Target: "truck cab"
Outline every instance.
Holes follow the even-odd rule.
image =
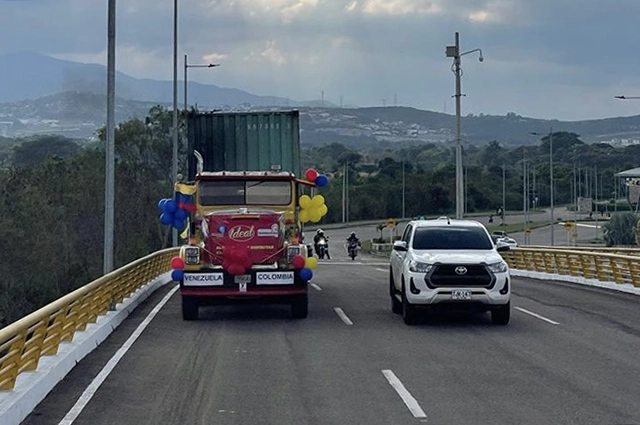
[[[189,228],[188,244],[180,248],[180,257],[183,262],[183,276],[179,283],[182,297],[182,311],[184,320],[196,320],[200,305],[217,305],[233,303],[266,303],[289,304],[293,318],[306,318],[308,313],[308,285],[299,267],[294,266],[294,257],[308,258],[308,251],[302,239],[302,227],[298,215],[298,199],[301,184],[310,184],[298,179],[291,172],[271,171],[233,171],[199,172],[189,185],[193,188],[193,199],[195,206]]]

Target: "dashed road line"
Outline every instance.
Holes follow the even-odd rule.
[[[376,268],[374,269],[381,272],[385,272],[385,273],[389,271],[386,269]]]
[[[334,310],[336,313],[340,318],[346,325],[353,325],[353,323],[340,307],[335,307]]]
[[[555,325],[559,325],[560,323],[530,311],[519,307],[514,307],[515,309],[524,313],[532,316],[549,323]]]
[[[427,415],[421,407],[418,402],[405,387],[396,375],[390,370],[381,370],[382,373],[401,398],[409,410],[415,418],[422,419],[426,419]]]
[[[318,291],[322,291],[322,288],[318,285],[314,283],[310,283],[310,287],[311,286]]]

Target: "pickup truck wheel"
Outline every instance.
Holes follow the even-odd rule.
[[[182,296],[182,310],[183,320],[191,321],[198,319],[199,307],[197,299],[193,297],[186,296]]]
[[[389,293],[391,301],[391,309],[394,314],[401,314],[402,312],[402,306],[401,302],[397,299],[396,294],[392,271],[390,270],[390,276],[389,280],[390,288]]]
[[[418,313],[416,307],[409,303],[406,297],[406,290],[403,284],[402,293],[402,314],[403,320],[406,325],[415,325],[418,320]]]
[[[291,306],[291,314],[294,319],[302,319],[307,318],[308,314],[308,295],[304,295],[297,297],[292,301]]]
[[[492,322],[497,325],[507,325],[510,320],[510,302],[505,305],[495,309],[491,311]]]

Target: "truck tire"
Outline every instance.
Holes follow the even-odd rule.
[[[307,294],[296,297],[291,303],[291,314],[294,319],[302,319],[307,318],[308,314],[308,296]]]
[[[408,301],[406,297],[406,290],[403,284],[402,293],[402,314],[403,320],[406,325],[413,325],[417,324],[418,320],[418,312],[415,306],[411,305]]]
[[[510,302],[505,305],[492,310],[491,311],[491,316],[493,324],[500,325],[507,325],[510,320]]]
[[[390,287],[389,296],[390,294],[391,304],[391,309],[394,314],[401,314],[402,312],[402,306],[401,302],[397,299],[396,295],[396,291],[393,278],[392,271],[390,269],[389,281]]]
[[[182,312],[183,320],[191,321],[198,319],[199,307],[197,299],[193,297],[186,296],[182,296]]]

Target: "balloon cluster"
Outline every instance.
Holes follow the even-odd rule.
[[[252,265],[252,261],[246,250],[238,247],[225,247],[223,254],[223,267],[230,275],[243,275],[249,267],[250,269]]]
[[[159,201],[158,207],[162,212],[160,216],[160,220],[163,225],[170,225],[179,230],[185,229],[188,212],[185,208],[180,208],[175,200],[167,198]]]
[[[182,258],[178,256],[171,258],[171,265],[172,271],[171,276],[173,281],[180,281],[183,279],[184,273],[183,268],[184,270],[184,262]]]
[[[308,281],[312,279],[313,275],[312,269],[316,268],[318,264],[318,260],[314,257],[310,257],[306,258],[300,255],[295,255],[292,260],[292,263],[295,268],[299,270],[299,274],[301,279],[305,281]]]
[[[310,221],[316,223],[322,219],[327,213],[328,209],[325,203],[325,198],[321,195],[316,195],[312,198],[307,195],[302,195],[299,199],[299,204],[301,208],[299,216],[301,222],[306,223]]]
[[[311,168],[306,170],[305,175],[306,180],[314,183],[318,187],[323,187],[329,185],[329,178],[323,174],[319,174],[315,169]]]

